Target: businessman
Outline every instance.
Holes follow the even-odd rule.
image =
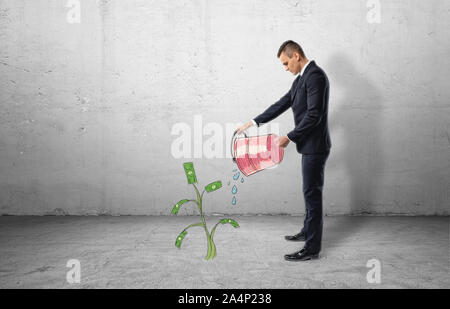
[[[294,114],[295,127],[285,136],[278,137],[277,144],[284,149],[291,142],[295,143],[297,152],[302,154],[302,169],[303,193],[305,204],[305,216],[303,227],[298,234],[291,236],[285,236],[286,241],[304,241],[304,247],[295,253],[285,255],[286,261],[303,261],[318,258],[321,247],[323,225],[322,210],[322,192],[324,181],[324,174],[325,164],[330,152],[331,144],[329,135],[327,118],[328,112],[329,88],[329,82],[325,73],[314,61],[310,61],[305,55],[300,45],[290,40],[283,43],[278,50],[277,56],[286,70],[297,76],[288,92],[279,100],[270,106],[261,114],[237,129],[237,133],[242,133],[253,125],[260,126],[274,119],[291,107]]]

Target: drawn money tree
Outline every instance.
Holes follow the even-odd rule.
[[[217,190],[222,187],[221,181],[216,181],[211,183],[206,186],[204,190],[200,193],[196,185],[197,179],[195,172],[194,167],[192,162],[187,162],[183,164],[185,173],[187,178],[188,184],[192,184],[196,191],[197,199],[193,200],[188,199],[184,199],[175,204],[172,210],[172,214],[177,214],[181,206],[186,203],[191,202],[196,203],[201,217],[201,222],[195,223],[190,225],[183,229],[181,233],[177,237],[175,243],[176,247],[180,248],[183,240],[187,234],[187,230],[192,227],[198,226],[204,228],[206,234],[207,242],[207,251],[206,260],[213,260],[216,256],[216,248],[215,244],[213,240],[215,231],[219,224],[230,224],[235,228],[239,228],[239,224],[234,220],[230,218],[226,218],[219,220],[209,232],[203,212],[203,208],[202,199],[205,192],[209,193]]]

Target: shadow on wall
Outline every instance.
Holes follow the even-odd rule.
[[[342,196],[343,200],[349,203],[346,213],[353,215],[378,212],[374,207],[376,203],[377,187],[379,187],[380,177],[383,170],[383,146],[381,142],[383,112],[381,102],[381,96],[377,88],[372,85],[366,74],[357,69],[352,62],[350,57],[340,53],[333,55],[327,64],[326,69],[333,78],[330,78],[330,88],[332,93],[334,88],[341,90],[341,97],[329,103],[334,108],[330,110],[329,118],[333,147],[330,155],[333,159],[328,162],[328,169],[343,168],[344,174],[342,188],[349,188]],[[358,228],[353,221],[351,226],[346,227],[347,233],[355,234]],[[339,226],[335,228],[341,230]],[[344,235],[340,234],[340,239]]]

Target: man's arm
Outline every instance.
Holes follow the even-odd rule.
[[[268,108],[261,114],[243,125],[235,130],[236,134],[240,134],[252,126],[255,125],[259,127],[261,124],[269,122],[277,117],[285,111],[292,105],[290,91],[280,99],[280,100],[273,104]]]
[[[276,118],[288,109],[292,104],[291,96],[291,92],[289,91],[281,98],[275,103],[273,104],[269,107],[261,114],[253,119],[254,123],[259,127],[262,123],[267,123]]]
[[[325,92],[327,85],[326,77],[321,74],[312,74],[307,84],[307,109],[305,117],[302,120],[292,131],[287,134],[288,138],[292,141],[294,141],[297,143],[301,143],[308,135],[320,122],[324,113],[326,100],[325,96]]]

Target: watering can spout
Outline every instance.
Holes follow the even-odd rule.
[[[247,137],[247,133],[243,132],[244,137],[237,138],[237,131],[235,131],[231,140],[231,153],[233,161],[236,163],[239,169],[246,177],[262,170],[272,168],[281,163],[284,155],[284,149],[278,146],[275,141],[278,136],[274,134]]]

